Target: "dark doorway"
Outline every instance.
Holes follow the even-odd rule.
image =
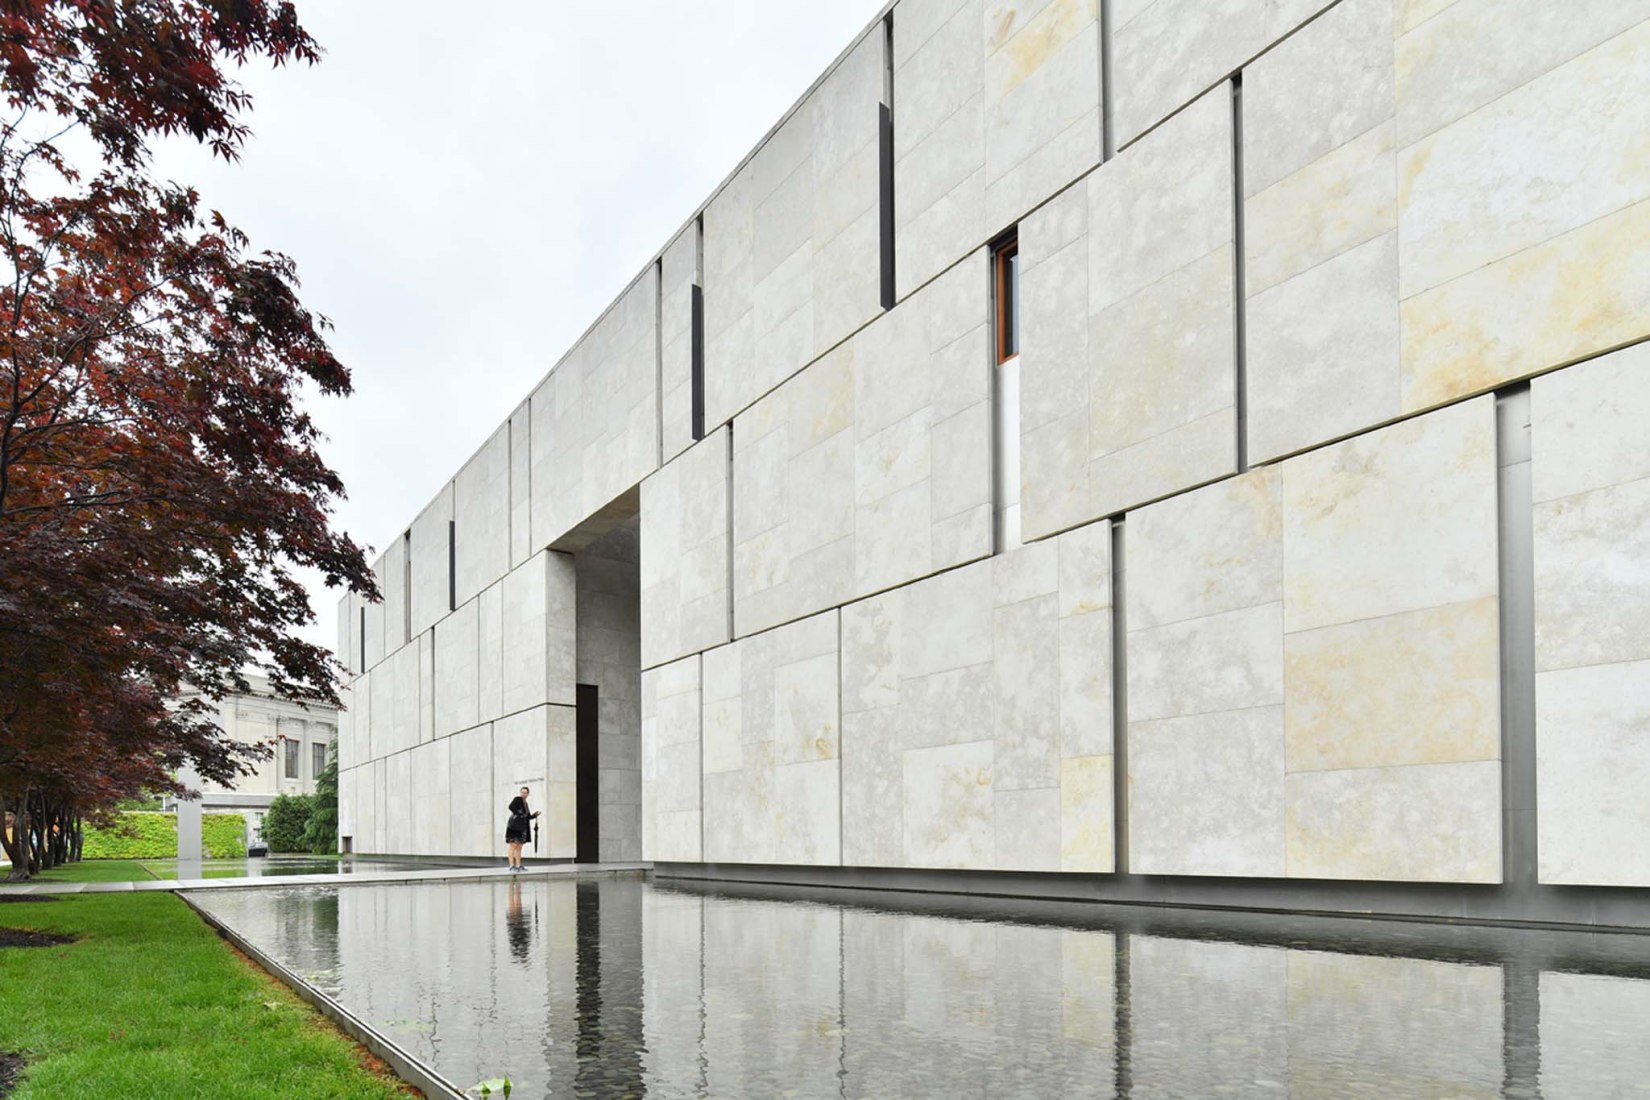
[[[598,765],[599,693],[596,685],[578,684],[576,688],[576,782],[577,862],[599,863]]]

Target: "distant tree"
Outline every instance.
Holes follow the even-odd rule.
[[[338,851],[338,763],[336,743],[330,748],[328,763],[315,780],[314,791],[311,797],[311,811],[302,841],[304,850],[317,854],[332,854]]]
[[[294,263],[280,254],[259,251],[192,189],[151,178],[148,149],[157,136],[186,133],[228,160],[239,156],[250,98],[228,73],[251,58],[314,63],[320,54],[289,3],[258,0],[0,0],[0,521],[0,809],[13,813],[18,827],[1,837],[18,878],[74,853],[81,815],[101,813],[125,796],[183,790],[173,776],[186,765],[207,781],[233,783],[270,750],[236,744],[212,721],[212,703],[246,685],[240,669],[260,664],[283,697],[335,701],[335,661],[294,633],[314,618],[296,566],[376,599],[363,551],[327,522],[343,485],[316,453],[317,430],[299,403],[305,391],[344,396],[351,380],[325,341],[326,321],[301,305]],[[174,702],[185,682],[202,692],[190,702]]]
[[[282,794],[274,799],[265,814],[262,826],[262,837],[271,852],[298,852],[307,851],[305,836],[313,811],[313,796],[300,794],[296,795]]]

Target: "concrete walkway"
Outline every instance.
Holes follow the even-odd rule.
[[[503,865],[475,867],[433,867],[421,870],[368,871],[306,875],[275,875],[235,878],[183,879],[160,879],[120,882],[33,882],[9,885],[0,884],[0,896],[8,895],[191,891],[321,885],[349,886],[407,882],[534,880],[598,874],[631,874],[651,870],[651,863],[559,864],[531,866],[519,874],[511,874]]]

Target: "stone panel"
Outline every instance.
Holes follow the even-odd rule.
[[[1130,870],[1139,873],[1493,882],[1500,878],[1500,749],[1496,458],[1492,399],[1482,399],[1396,425],[1143,508],[1129,518]],[[1452,800],[1447,814],[1428,808],[1439,797]]]
[[[479,701],[479,600],[471,600],[435,626],[433,647],[434,669],[434,732],[438,738],[478,725]]]
[[[1500,751],[1496,451],[1493,398],[1480,398],[1292,459],[1282,465],[1284,520],[1284,630],[1289,875],[1299,877],[1495,882],[1500,880]]]
[[[1120,149],[1227,77],[1329,5],[1333,0],[1234,0],[1214,5],[1202,0],[1116,0],[1111,15],[1115,142]]]
[[[658,464],[658,270],[652,265],[634,281],[550,373],[531,397],[530,463],[532,548],[554,545],[585,520],[640,483]]]
[[[901,0],[894,13],[894,44],[896,276],[899,297],[905,297],[1100,162],[1100,40],[1096,0]]]
[[[530,787],[529,804],[540,814],[538,855],[547,858],[562,858],[576,855],[576,803],[575,716],[571,707],[541,706],[512,715],[492,724],[493,770],[488,795],[492,801],[493,854],[505,854],[503,836],[508,820],[508,804],[522,786]],[[523,854],[534,854],[530,844]]]
[[[340,707],[338,718],[336,750],[340,773],[355,766],[358,761],[354,728],[356,719],[355,684],[346,684],[338,688]]]
[[[650,667],[730,641],[729,529],[730,453],[728,430],[721,428],[670,461],[642,484],[641,565],[642,666]]]
[[[450,739],[417,746],[407,754],[410,769],[412,808],[410,835],[410,846],[405,849],[411,854],[436,856],[449,854],[453,851],[451,828],[452,806],[454,792],[450,767]],[[461,799],[474,793],[458,790]]]
[[[1493,399],[1479,398],[1294,458],[1283,464],[1285,524],[1284,579],[1285,629],[1290,632],[1483,598],[1497,592],[1495,436]]]
[[[878,110],[884,80],[880,28],[861,38],[839,65],[764,142],[704,210],[705,385],[706,429],[722,424],[869,320],[880,308]]]
[[[1221,89],[1208,94],[1147,140],[1092,172],[1082,184],[1031,215],[1020,228],[1023,300],[1021,372],[1022,524],[1025,537],[1038,537],[1205,482],[1235,470],[1236,450],[1231,111],[1227,95]]]
[[[1143,508],[1129,517],[1126,528],[1129,712],[1130,872],[1146,874],[1281,876],[1284,872],[1283,508],[1280,469],[1266,468]]]
[[[840,863],[838,614],[828,612],[704,652],[703,858],[708,862],[831,864]]]
[[[530,477],[531,465],[530,426],[531,422],[530,403],[525,401],[512,413],[508,422],[509,456],[509,566],[513,568],[523,563],[533,552],[531,521],[531,494]]]
[[[495,816],[500,810],[493,804],[508,805],[508,796],[502,798],[494,782],[492,724],[487,724],[463,731],[435,742],[437,748],[444,747],[448,750],[452,793],[449,803],[449,831],[452,855],[489,856],[502,852],[502,823],[494,830]]]
[[[405,538],[397,538],[390,543],[383,556],[378,578],[383,602],[379,609],[382,615],[382,652],[386,655],[407,642],[412,636],[408,631],[407,545]]]
[[[478,721],[489,722],[503,716],[503,670],[504,656],[502,622],[502,584],[495,583],[480,593],[478,600]]]
[[[355,675],[361,673],[357,629],[354,625],[357,613],[354,594],[346,591],[340,598],[337,605],[335,657],[342,663],[345,675]]]
[[[1493,883],[1501,879],[1501,770],[1498,760],[1421,766],[1360,768],[1296,773],[1287,775],[1287,866],[1290,877],[1339,879]]]
[[[1397,212],[1392,4],[1387,0],[1345,0],[1248,67],[1243,91],[1247,322],[1246,374],[1250,460],[1266,460],[1393,419],[1400,413]]]
[[[389,684],[386,706],[375,708],[374,713],[383,719],[382,736],[374,736],[374,755],[380,755],[401,752],[418,744],[420,737],[418,644],[401,646],[380,668],[377,681]]]
[[[988,326],[986,259],[983,250],[775,390],[738,418],[733,436],[734,580],[735,634],[756,631],[991,553],[991,517]]]
[[[842,609],[844,863],[860,865],[1028,870],[1111,870],[1110,553],[1108,524],[1101,523],[920,581]]]
[[[575,702],[575,616],[576,578],[572,556],[545,550],[510,572],[501,582],[500,651],[501,655],[500,714],[508,714],[547,702],[571,705]]]
[[[385,603],[381,600],[376,602],[364,602],[360,628],[362,634],[364,665],[365,669],[372,669],[382,661],[389,651],[385,646]],[[390,577],[385,556],[381,555],[372,566],[375,581],[381,593],[389,586]]]
[[[1650,422],[1650,345],[1640,345],[1538,378],[1532,384],[1532,482],[1534,503],[1535,629],[1540,873],[1542,882],[1571,885],[1650,886],[1650,564],[1650,462],[1644,442],[1645,425]]]
[[[452,487],[449,482],[413,522],[409,530],[410,556],[410,631],[414,635],[427,631],[452,609],[449,570],[449,523],[453,517]]]
[[[411,752],[400,752],[381,760],[384,786],[381,803],[381,839],[378,851],[399,854],[411,852],[415,843],[412,795]]]
[[[648,861],[696,861],[702,858],[701,807],[702,764],[701,737],[700,657],[696,655],[642,673],[642,858]]]
[[[1650,22],[1641,22],[1415,141],[1399,152],[1400,266],[1403,407],[1421,409],[1629,342],[1650,333],[1650,255],[1641,246],[1650,229],[1650,98],[1639,93],[1650,78]],[[1436,67],[1477,71],[1485,65],[1477,35],[1443,32],[1426,46]],[[1609,32],[1633,5],[1619,5],[1604,13],[1587,4],[1579,40]],[[1503,31],[1534,56],[1566,49],[1530,38],[1527,21]],[[1434,96],[1433,85],[1399,83],[1399,115],[1405,117],[1410,95]],[[1409,65],[1417,60],[1399,43]]]
[[[423,743],[435,738],[434,713],[434,630],[421,633],[417,639],[418,659],[418,740]]]
[[[660,338],[660,368],[661,462],[667,462],[693,444],[692,399],[692,306],[693,288],[700,283],[699,228],[694,224],[681,232],[665,249],[661,259]]]
[[[459,472],[453,482],[455,529],[454,553],[457,602],[466,602],[499,579],[509,569],[511,496],[510,489],[510,424],[505,422]]]

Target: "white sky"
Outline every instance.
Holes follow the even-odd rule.
[[[251,235],[254,246],[286,252],[299,264],[305,304],[334,321],[333,348],[353,373],[354,396],[313,401],[310,410],[330,439],[322,452],[348,486],[336,522],[375,554],[397,534],[877,11],[883,0],[505,0],[457,6],[437,0],[299,0],[300,19],[327,52],[314,68],[248,68],[241,79],[257,100],[248,121],[254,132],[238,165],[225,166],[184,142],[168,143],[156,157],[158,173],[199,187],[205,201]],[[338,591],[311,586],[317,618],[306,637],[333,646]]]

